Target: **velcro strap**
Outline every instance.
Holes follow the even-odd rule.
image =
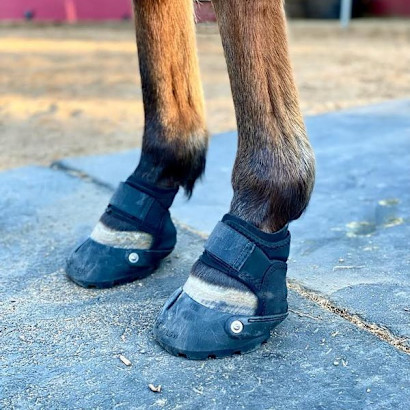
[[[214,256],[214,257],[228,265],[236,271],[240,271],[248,258],[252,253],[256,246],[254,243],[249,240],[243,235],[224,223],[219,221],[205,244],[205,250]]]
[[[286,263],[275,260],[270,260],[258,246],[242,234],[226,224],[219,221],[205,244],[205,253],[201,258],[202,261],[217,269],[219,268],[206,255],[206,253],[216,260],[218,265],[222,265],[219,269],[229,275],[239,280],[251,289],[258,297],[262,290],[265,273],[270,269],[277,266],[286,267]]]
[[[110,205],[131,217],[138,220],[152,228],[157,229],[161,225],[164,215],[168,214],[168,210],[164,207],[153,197],[137,189],[126,183],[121,182],[110,200]]]
[[[283,300],[287,301],[285,295],[284,299],[282,293],[286,292],[286,274],[287,266],[285,261],[278,259],[269,259],[267,255],[253,242],[230,226],[222,222],[218,223],[205,244],[205,251],[200,259],[204,263],[213,268],[221,271],[246,285],[257,297],[259,302],[256,314],[265,314],[268,312],[282,311]],[[287,249],[289,246],[289,236],[285,240],[278,242],[282,247],[285,242]],[[266,325],[261,325],[261,329]]]
[[[136,189],[125,183],[121,182],[119,186],[113,195],[110,201],[110,205],[111,205],[133,217],[141,220],[145,219],[154,200],[152,197]]]

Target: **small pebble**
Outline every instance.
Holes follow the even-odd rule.
[[[161,385],[156,386],[150,383],[148,386],[151,391],[156,393],[160,393],[161,391]]]
[[[120,355],[119,358],[123,364],[125,364],[127,366],[131,366],[132,362],[131,364],[131,361],[124,356],[122,355]]]

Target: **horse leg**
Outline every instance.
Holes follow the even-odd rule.
[[[82,286],[107,287],[145,277],[157,267],[161,259],[171,252],[175,244],[176,232],[169,215],[168,210],[180,186],[190,197],[196,180],[204,171],[208,137],[205,129],[204,108],[196,50],[192,0],[134,0],[137,45],[142,86],[145,120],[141,159],[135,170],[125,182],[120,185],[87,241],[74,252],[69,261],[66,270],[70,278]]]
[[[156,325],[156,338],[172,352],[181,351],[189,357],[201,358],[207,355],[225,355],[231,351],[247,351],[269,337],[268,323],[273,327],[286,316],[286,264],[290,242],[287,224],[301,215],[307,206],[314,183],[314,156],[307,137],[298,102],[298,97],[288,53],[286,26],[282,0],[213,0],[225,53],[234,101],[238,131],[238,148],[232,176],[233,196],[229,213],[218,224],[205,246],[205,252],[194,265],[187,281],[170,306],[161,313]],[[246,324],[241,318],[234,324],[234,328],[226,330],[233,315],[257,315],[265,319]],[[249,336],[233,343],[232,336],[246,330],[247,334],[259,335],[253,339]],[[197,335],[199,331],[202,338],[200,342]],[[170,334],[176,336],[171,341]]]
[[[195,40],[195,31],[192,0],[134,0],[134,4],[139,63],[142,86],[145,117],[145,127],[143,139],[141,160],[134,174],[139,177],[160,186],[171,187],[182,186],[190,196],[196,180],[203,173],[208,139],[205,128],[204,107]]]
[[[306,133],[298,102],[298,96],[293,77],[293,71],[289,60],[285,19],[282,0],[255,0],[243,2],[236,0],[214,0],[229,72],[237,119],[239,143],[232,179],[234,194],[230,212],[247,221],[266,232],[274,232],[301,215],[308,203],[314,182],[314,158]]]

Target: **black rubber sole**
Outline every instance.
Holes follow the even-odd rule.
[[[264,339],[262,342],[258,341],[253,345],[239,350],[229,349],[221,351],[196,352],[176,349],[170,346],[163,343],[159,340],[156,341],[163,349],[169,353],[174,356],[183,358],[191,360],[204,360],[221,359],[232,356],[238,355],[242,355],[246,354],[251,353],[259,349],[263,344],[267,343],[268,339]]]
[[[173,247],[165,249],[138,249],[134,250],[130,249],[116,248],[96,242],[90,237],[89,237],[71,253],[66,263],[65,272],[72,281],[80,286],[87,288],[97,288],[102,289],[135,281],[146,277],[154,272],[165,258],[172,252]],[[132,255],[134,260],[129,260]]]
[[[153,335],[159,345],[172,355],[194,360],[202,360],[210,358],[222,358],[230,356],[249,353],[257,349],[270,338],[270,328],[262,328],[261,332],[249,335],[245,326],[249,326],[243,317],[243,335],[236,336],[229,331],[229,324],[232,319],[233,315],[229,313],[216,310],[204,306],[195,301],[180,288],[172,294],[163,307],[154,324]]]
[[[158,266],[147,269],[147,270],[143,272],[138,272],[138,275],[133,276],[129,276],[112,281],[92,282],[83,281],[71,276],[66,273],[66,275],[71,281],[80,286],[84,288],[93,289],[107,289],[116,286],[124,285],[139,280],[141,280],[151,275],[158,267]]]

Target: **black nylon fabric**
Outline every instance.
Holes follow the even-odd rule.
[[[273,257],[269,258],[259,245],[240,232],[236,231],[231,225],[231,229],[221,229],[217,226],[206,243],[204,252],[200,258],[201,262],[228,275],[247,286],[258,298],[258,307],[257,314],[263,315],[278,314],[287,311],[287,301],[286,278],[287,266],[286,261],[290,246],[290,236],[287,230],[282,230],[279,235],[272,235],[271,238],[275,240],[268,244]],[[238,268],[234,268],[232,261],[240,258],[241,262]],[[246,221],[241,230],[246,228]],[[223,230],[223,238],[219,236]],[[241,246],[234,246],[240,242]]]
[[[143,278],[152,273],[158,266],[161,260],[171,253],[176,243],[176,230],[170,216],[168,208],[177,192],[177,189],[167,190],[158,189],[161,199],[151,195],[155,191],[154,187],[148,191],[137,188],[135,184],[121,183],[113,195],[104,214],[125,223],[127,228],[134,227],[134,231],[141,231],[151,234],[153,239],[150,249],[129,249],[117,248],[100,243],[89,238],[71,254],[67,262],[66,273],[73,281],[82,286],[105,288]]]
[[[107,208],[106,213],[115,215],[133,225],[136,231],[142,231],[154,235],[158,234],[162,229],[165,219],[170,217],[168,209],[165,205],[171,203],[178,190],[173,190],[166,195],[162,195],[161,201],[149,193],[140,190],[134,185],[126,182],[120,184],[118,188],[113,195]]]

